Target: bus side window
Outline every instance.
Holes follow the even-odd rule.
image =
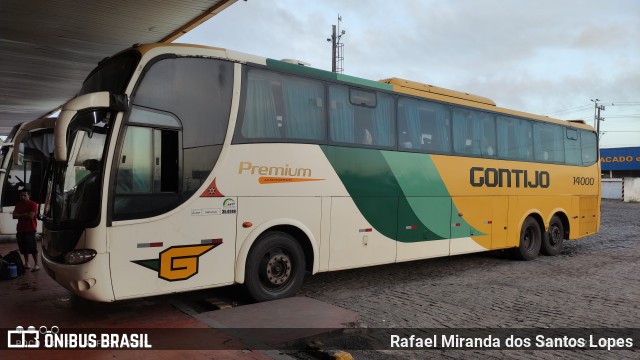
[[[358,107],[354,107],[354,123],[355,143],[360,144],[366,145],[370,145],[374,144],[373,133],[373,110],[369,108]]]
[[[456,108],[453,112],[454,146],[454,152],[465,155],[482,155],[481,144],[481,138],[483,134],[482,123],[479,112],[467,109]]]
[[[378,146],[385,147],[395,146],[396,139],[395,128],[396,130],[395,117],[395,103],[392,97],[383,93],[378,93],[377,96],[378,100],[377,105],[373,112],[373,124],[372,130],[373,140],[373,144]]]
[[[598,159],[596,134],[593,132],[582,130],[580,130],[580,135],[582,154],[582,166],[588,166],[594,164]]]
[[[503,159],[528,160],[532,159],[533,140],[532,133],[532,126],[530,121],[507,116],[498,116],[497,121],[497,140],[498,156]]]
[[[486,113],[479,113],[480,117],[481,131],[482,135],[481,150],[481,155],[484,157],[496,157],[496,131],[495,118],[493,115]]]
[[[275,75],[257,71],[251,71],[248,78],[247,93],[241,133],[244,138],[251,139],[279,139],[281,136],[281,130],[283,118],[278,112],[275,99],[273,85],[276,81],[269,78]]]
[[[405,98],[400,98],[398,102],[398,112],[397,116],[398,122],[398,142],[400,149],[412,149],[414,148],[411,134],[413,129],[409,125],[415,123],[415,118],[418,116],[415,112],[416,107]]]
[[[348,89],[346,86],[332,85],[329,88],[329,99],[330,137],[333,142],[346,143],[354,143],[355,139],[354,128],[354,123],[355,111],[349,102]]]
[[[113,214],[114,220],[132,219],[152,216],[160,214],[172,209],[180,203],[180,131],[176,129],[166,129],[147,126],[129,125],[126,130],[123,144],[118,160],[115,187]],[[156,126],[161,122],[164,126],[173,125],[179,125],[178,120],[164,113],[153,112],[134,107],[129,122],[138,122]]]
[[[401,149],[416,149],[428,152],[443,153],[450,153],[451,148],[450,133],[450,115],[449,108],[444,105],[421,100],[411,99],[401,97],[398,102],[398,117],[400,136],[399,144]]]
[[[320,81],[293,76],[289,76],[259,69],[250,68],[247,72],[246,96],[242,108],[236,131],[234,135],[234,142],[244,143],[265,142],[278,142],[297,141],[313,143],[324,143],[326,138],[324,84]]]
[[[284,134],[287,139],[299,139],[303,141],[318,142],[324,142],[326,138],[326,131],[324,99],[324,85],[320,82],[315,80],[299,78],[291,76],[282,76],[282,94],[284,113]]]
[[[569,165],[582,165],[582,158],[580,141],[579,134],[580,134],[577,130],[569,128],[565,128],[566,136],[564,140],[565,158],[565,163]]]
[[[112,220],[134,219],[153,216],[169,211],[190,197],[204,182],[216,163],[227,132],[233,94],[234,66],[231,62],[217,59],[179,56],[174,58],[162,58],[149,62],[135,91],[131,97],[132,107],[118,160],[118,168],[112,180]],[[133,137],[139,137],[145,142],[138,144]]]
[[[330,138],[332,142],[351,144],[356,146],[365,145],[362,147],[394,147],[396,139],[395,131],[396,127],[395,120],[395,103],[393,97],[385,93],[356,89],[341,85],[330,85],[329,90],[329,97]]]
[[[564,137],[565,139],[563,128],[559,125],[547,123],[539,123],[535,123],[533,128],[535,155],[535,160],[545,162],[565,163],[564,144]]]

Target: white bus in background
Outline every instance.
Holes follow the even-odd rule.
[[[12,218],[12,213],[19,198],[19,192],[24,189],[30,190],[32,200],[39,204],[43,203],[46,193],[43,186],[43,181],[48,165],[50,155],[53,151],[53,126],[56,118],[42,118],[35,120],[15,125],[5,140],[0,146],[0,235],[12,235],[16,233],[17,220]],[[38,232],[41,232],[42,224],[38,220]]]

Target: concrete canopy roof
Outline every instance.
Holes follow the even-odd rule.
[[[6,135],[15,124],[44,116],[75,96],[85,78],[100,60],[136,43],[170,42],[233,4],[237,0],[88,0],[84,1],[64,0],[3,0],[0,9],[0,135]]]

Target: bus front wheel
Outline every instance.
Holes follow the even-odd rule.
[[[302,285],[305,269],[305,258],[301,245],[290,235],[284,232],[274,231],[266,233],[260,237],[249,252],[246,263],[245,286],[252,298],[257,301],[270,301],[295,295]]]
[[[516,257],[522,260],[534,260],[539,254],[542,242],[542,235],[540,227],[537,221],[533,217],[528,217],[524,222],[521,230],[519,247],[515,248],[514,251]]]
[[[543,240],[541,249],[542,253],[549,256],[553,256],[558,255],[561,251],[563,246],[564,236],[564,229],[562,221],[556,216],[553,216],[550,222],[549,226],[549,230]]]

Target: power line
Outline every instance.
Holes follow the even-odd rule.
[[[578,106],[561,110],[558,110],[553,112],[547,113],[548,116],[553,115],[565,113],[569,113],[583,111],[590,109],[593,106],[589,105],[581,105],[583,106]],[[619,102],[615,101],[599,101],[600,103],[605,105],[610,104],[609,106],[640,106],[640,102],[628,101]]]
[[[636,101],[600,101],[600,103],[601,103],[608,106],[616,106],[620,105],[629,106],[636,106],[640,105],[640,102]]]
[[[626,114],[618,114],[616,115],[609,115],[605,117],[606,119],[615,118],[635,118],[640,117],[640,114],[630,114],[624,115]]]
[[[586,110],[591,108],[591,105],[582,105],[584,106],[580,106],[572,108],[561,110],[556,111],[549,113],[548,114],[548,115],[552,115],[561,113],[570,112],[575,112],[579,110]]]
[[[627,118],[636,118],[640,117],[640,114],[622,115],[618,115],[620,114],[616,115],[609,115],[602,118],[605,119],[609,119],[618,118],[622,119]],[[577,119],[582,120],[588,121],[589,120],[593,120],[593,118],[589,116],[585,117],[581,117]]]

